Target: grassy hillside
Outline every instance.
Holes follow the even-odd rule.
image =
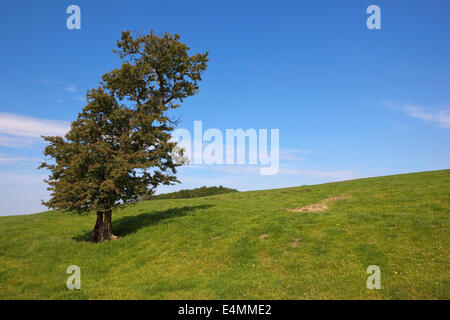
[[[450,215],[450,170],[382,177],[274,190],[235,193],[192,199],[146,201],[115,213],[113,220],[113,231],[123,239],[99,244],[87,243],[96,216],[53,212],[0,218],[0,299],[103,299],[108,298],[131,299],[222,299],[444,299],[450,299]],[[67,290],[66,285],[66,268],[73,263],[81,268],[81,290]],[[370,265],[380,265],[382,290],[368,290],[366,268]],[[286,211],[316,203],[327,203],[327,210],[315,212]]]

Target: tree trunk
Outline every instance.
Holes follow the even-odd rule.
[[[97,212],[97,218],[96,223],[92,232],[91,239],[91,241],[96,243],[104,241],[104,231],[103,233],[104,228],[103,217],[103,213],[101,212]]]
[[[105,241],[113,239],[114,240],[120,238],[112,234],[112,224],[111,220],[112,216],[112,209],[104,212],[101,211],[97,212],[97,219],[96,223],[92,232],[91,241],[96,243]]]
[[[109,210],[105,212],[104,225],[104,236],[105,240],[115,240],[120,238],[116,236],[112,233],[112,210]]]

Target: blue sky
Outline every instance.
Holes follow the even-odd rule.
[[[0,3],[0,38],[2,42],[0,84],[0,215],[31,213],[44,210],[39,201],[48,197],[44,180],[46,172],[37,170],[44,145],[38,135],[62,133],[84,105],[85,90],[96,87],[101,75],[119,66],[120,60],[112,51],[123,30],[179,33],[194,52],[210,51],[210,62],[198,95],[188,99],[176,113],[182,120],[180,127],[192,129],[194,120],[202,120],[204,128],[233,129],[263,128],[280,130],[280,174],[264,177],[247,166],[188,166],[180,170],[181,185],[160,188],[160,192],[209,185],[223,185],[244,190],[277,188],[371,176],[450,168],[450,22],[448,18],[450,1],[316,1],[99,1],[29,1],[7,0]],[[81,7],[81,30],[68,30],[66,9],[71,3]],[[366,7],[376,3],[381,9],[381,30],[368,30]]]

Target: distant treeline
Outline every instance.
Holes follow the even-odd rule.
[[[187,190],[181,190],[176,192],[168,193],[157,195],[152,195],[148,196],[143,200],[167,199],[177,199],[194,198],[214,195],[221,194],[229,193],[238,192],[238,190],[221,186],[217,187],[215,186],[211,187],[201,186],[203,187]]]

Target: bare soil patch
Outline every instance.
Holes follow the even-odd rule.
[[[286,210],[290,211],[291,212],[319,212],[328,209],[328,205],[327,204],[334,201],[343,199],[348,198],[348,195],[340,195],[342,196],[331,197],[324,199],[317,203],[309,205],[299,208],[287,208]]]
[[[293,239],[293,241],[290,245],[293,247],[298,247],[299,245],[300,238],[297,238]]]

